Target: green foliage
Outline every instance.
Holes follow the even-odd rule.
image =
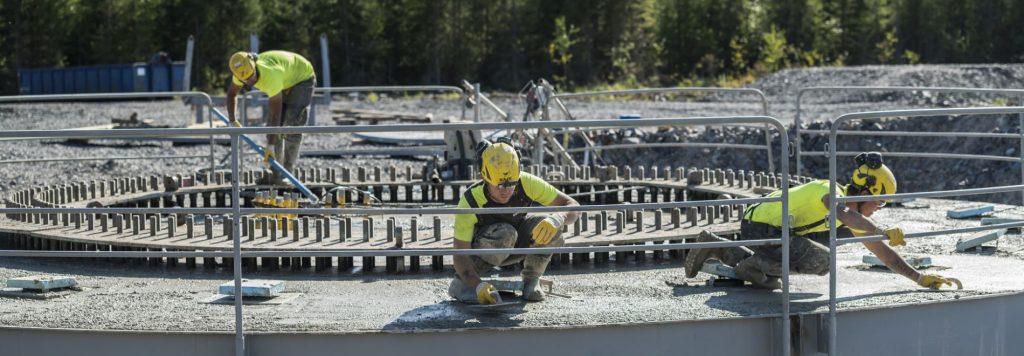
[[[877,62],[883,64],[889,64],[894,58],[898,41],[894,31],[888,31],[885,35],[884,39],[876,45],[878,52]]]
[[[762,46],[760,50],[761,55],[758,62],[755,65],[755,70],[761,74],[767,74],[775,71],[779,69],[784,65],[785,57],[788,47],[784,34],[772,26],[768,33],[763,34],[762,39]]]
[[[548,47],[548,52],[553,63],[562,67],[562,75],[555,75],[555,80],[571,86],[571,82],[567,79],[570,74],[570,69],[569,65],[573,56],[571,49],[578,41],[572,38],[578,34],[579,29],[570,24],[566,24],[565,17],[557,17],[554,21],[554,29],[553,38]]]
[[[0,93],[17,93],[16,69],[29,68],[145,62],[157,51],[167,51],[173,60],[184,60],[187,37],[195,36],[192,87],[213,93],[222,92],[227,82],[226,60],[233,51],[249,50],[249,33],[259,33],[261,50],[284,49],[306,55],[321,74],[319,36],[328,38],[333,85],[455,84],[464,79],[483,83],[485,87],[517,91],[528,79],[549,78],[563,91],[575,86],[613,88],[681,85],[743,85],[756,76],[792,66],[842,65],[848,64],[1024,62],[1024,36],[1017,35],[1024,20],[1024,0],[801,0],[779,1],[745,0],[533,0],[476,1],[468,0],[236,0],[229,3],[192,0],[8,0],[0,4]]]
[[[920,63],[920,55],[915,52],[911,50],[905,50],[903,54],[903,57],[907,64],[915,65]]]

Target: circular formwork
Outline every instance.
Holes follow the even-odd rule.
[[[480,310],[454,303],[444,294],[450,275],[450,261],[437,257],[268,257],[242,259],[248,276],[287,280],[297,296],[281,304],[245,306],[248,355],[279,354],[303,344],[303,351],[383,354],[445,350],[445,354],[488,347],[492,354],[520,354],[523,338],[536,347],[568,354],[669,354],[684,349],[698,353],[759,354],[780,348],[780,294],[739,287],[706,287],[701,280],[685,280],[678,268],[682,250],[562,254],[553,259],[548,275],[558,284],[547,302],[516,306],[510,310]],[[177,354],[184,348],[199,356],[232,353],[235,345],[227,306],[213,305],[207,297],[222,280],[193,268],[227,265],[230,259],[148,258],[110,259],[113,264],[75,261],[70,268],[83,271],[85,290],[54,301],[17,301],[0,308],[0,342],[17,347],[13,355],[42,354]],[[996,346],[985,355],[1010,355],[1021,347],[1014,338],[999,337],[1024,328],[1015,316],[1024,310],[1024,280],[999,284],[985,273],[996,270],[1013,275],[1024,273],[1019,260],[987,256],[936,256],[935,261],[949,274],[967,280],[969,290],[936,292],[917,289],[908,281],[860,268],[859,254],[840,248],[840,297],[841,350],[904,355],[909,349],[896,346],[882,351],[861,345],[860,340],[885,337],[878,323],[904,330],[903,337],[922,341],[941,336],[928,350],[958,350],[983,344]],[[561,167],[530,167],[530,171],[543,177],[584,204],[621,205],[624,210],[591,212],[563,232],[567,246],[648,245],[689,240],[705,229],[727,236],[735,235],[740,207],[727,199],[757,196],[778,187],[779,176],[759,172],[663,167],[609,167],[592,172]],[[139,213],[135,214],[9,214],[2,218],[3,243],[9,248],[36,250],[108,251],[222,251],[231,249],[229,217]],[[294,216],[243,216],[242,247],[243,251],[444,249],[451,247],[451,216],[367,216],[347,214],[320,216],[301,214]],[[207,176],[136,177],[33,188],[11,194],[6,207],[159,207],[230,207],[230,175],[221,172]],[[385,166],[353,169],[299,169],[298,178],[319,196],[343,197],[346,206],[404,207],[452,205],[471,182],[423,182],[422,175]],[[792,276],[792,349],[802,354],[824,349],[828,287],[823,276]],[[270,196],[294,196],[292,190],[255,185],[260,172],[242,172],[242,207],[258,207]],[[888,218],[908,225],[937,219],[946,208],[962,207],[963,203],[932,201],[933,207]],[[695,200],[714,201],[709,206],[658,210],[629,210],[626,204]],[[960,322],[977,322],[983,338],[947,326]],[[20,266],[18,259],[4,270],[61,270]],[[62,300],[82,306],[84,310],[55,307]],[[143,269],[117,270],[126,263],[151,265]],[[496,278],[516,278],[514,269]],[[381,264],[391,276],[375,273]]]
[[[752,197],[779,187],[780,176],[762,172],[660,167],[607,167],[592,175],[589,168],[555,167],[530,167],[531,172],[547,177],[554,186],[576,198],[581,204],[622,205],[624,210],[584,212],[576,225],[564,227],[565,246],[591,246],[656,244],[694,239],[703,229],[727,236],[738,232],[737,220],[745,206],[721,199]],[[68,213],[40,214],[8,214],[2,228],[7,244],[17,249],[78,251],[231,251],[233,219],[229,216],[142,213],[96,214]],[[356,215],[260,214],[241,217],[241,249],[245,251],[445,249],[451,247],[453,215]],[[131,177],[105,181],[75,182],[18,191],[6,200],[6,207],[87,208],[231,208],[230,173],[219,172],[209,175]],[[421,207],[453,205],[473,181],[428,182],[409,167],[402,171],[393,167],[362,167],[355,169],[299,169],[298,179],[323,201],[322,208],[365,207]],[[298,194],[290,188],[255,185],[262,172],[245,171],[240,178],[241,207],[300,207]],[[263,257],[243,259],[243,265],[250,269],[279,267],[350,270],[357,265],[352,257]],[[633,252],[564,254],[555,263],[606,263],[610,261],[681,258],[680,250]],[[367,257],[362,257],[361,269],[372,272],[378,258],[384,258],[387,272],[421,270],[421,257]],[[624,204],[676,202],[696,200],[721,200],[707,206],[670,209],[631,210]],[[148,264],[214,265],[215,260],[148,258]],[[429,263],[434,271],[444,270],[442,256],[432,256]]]

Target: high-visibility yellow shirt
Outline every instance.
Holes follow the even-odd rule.
[[[827,221],[829,209],[822,200],[829,192],[829,180],[816,180],[790,189],[788,199],[791,218],[790,223],[791,228],[798,236],[816,232],[828,231],[828,225]],[[759,222],[782,228],[782,205],[780,200],[774,202],[764,202],[752,205],[744,212],[744,218],[753,222]],[[836,194],[840,197],[846,196],[846,186],[839,186]],[[766,195],[766,197],[779,197],[783,191],[779,190]],[[837,220],[837,227],[843,225],[841,221]]]
[[[486,207],[527,207],[540,205],[547,206],[551,204],[558,195],[558,190],[553,186],[537,176],[523,172],[520,176],[520,180],[512,197],[503,205],[489,200],[485,191],[486,183],[482,181],[473,184],[460,198],[457,208]],[[468,242],[472,240],[476,226],[484,226],[499,222],[515,223],[525,219],[526,213],[519,213],[515,214],[455,214],[455,239]]]
[[[261,53],[257,56],[256,64],[258,77],[253,86],[263,92],[268,96],[272,97],[289,88],[312,77],[314,73],[313,67],[309,61],[300,55],[292,52],[275,50]],[[232,76],[235,85],[242,86],[242,82]]]

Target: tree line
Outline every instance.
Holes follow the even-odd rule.
[[[232,52],[249,49],[248,34],[258,32],[261,50],[284,49],[305,55],[320,69],[320,34],[328,37],[333,85],[455,84],[464,78],[491,89],[516,90],[530,79],[549,78],[563,91],[576,88],[692,85],[737,86],[774,71],[789,67],[884,64],[1019,62],[1024,58],[1024,37],[1015,32],[1024,19],[1024,0],[606,0],[233,0],[2,0],[0,8],[0,93],[17,94],[17,69],[141,62],[162,50],[175,60],[183,60],[188,35],[196,38],[192,84],[198,90],[221,92],[229,75],[225,63]]]

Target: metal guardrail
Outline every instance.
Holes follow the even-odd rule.
[[[951,115],[982,115],[1015,114],[1024,116],[1024,107],[983,107],[977,108],[927,109],[881,111],[854,113],[842,115],[835,119],[829,134],[829,172],[830,188],[829,195],[836,204],[830,204],[828,217],[830,249],[829,312],[828,353],[833,356],[837,355],[837,308],[836,304],[837,294],[837,254],[836,249],[840,244],[885,240],[883,236],[871,236],[845,240],[840,243],[837,239],[837,222],[836,211],[838,204],[891,199],[956,196],[1019,191],[1024,193],[1024,168],[1022,168],[1022,183],[1018,185],[983,188],[867,196],[837,197],[837,163],[836,140],[841,131],[837,129],[840,123],[851,120],[893,117],[931,117]],[[1024,223],[1006,223],[971,228],[943,230],[924,233],[905,234],[905,238],[916,238],[943,234],[989,230],[1011,227],[1024,226]],[[1024,166],[1024,151],[1017,160]],[[1024,146],[1024,132],[1021,132],[1021,145]]]
[[[545,104],[555,102],[560,110],[569,118],[573,119],[572,115],[561,101],[561,99],[606,96],[615,96],[649,94],[680,93],[708,92],[715,93],[732,93],[751,94],[758,97],[762,107],[761,115],[768,116],[768,103],[765,95],[761,90],[750,88],[717,88],[695,87],[673,87],[669,88],[649,88],[626,90],[619,90],[556,94],[551,94]],[[765,137],[765,146],[756,146],[757,149],[765,149],[769,166],[767,171],[775,173],[775,161],[773,156],[771,135],[766,124]],[[572,152],[603,150],[606,146],[596,146],[577,149]],[[723,144],[711,144],[711,146],[693,146],[697,147],[710,147],[756,149],[750,147],[728,147]],[[544,108],[546,117],[547,109],[546,104]],[[635,146],[639,148],[648,146]]]
[[[792,145],[794,151],[796,168],[793,174],[798,175],[802,174],[802,156],[826,156],[827,147],[824,151],[812,151],[804,152],[802,148],[802,139],[804,134],[828,135],[831,130],[801,130],[803,112],[802,101],[805,94],[816,92],[846,92],[857,93],[880,92],[931,92],[946,93],[1024,96],[1024,89],[999,89],[948,87],[882,87],[860,86],[831,86],[827,87],[811,87],[803,88],[798,91],[795,103],[796,112],[794,122],[794,141]],[[921,137],[958,137],[1019,138],[1020,135],[988,133],[920,133],[894,132],[868,132],[854,133],[860,131],[840,130],[845,134],[888,136]],[[923,153],[911,153],[887,152],[887,155],[895,157],[912,157],[933,158]],[[1000,160],[994,156],[970,155],[965,155],[952,158],[992,160]],[[839,152],[840,155],[854,155],[859,152]]]
[[[0,213],[84,212],[91,213],[124,212],[146,213],[200,211],[212,213],[228,213],[234,216],[232,234],[233,247],[231,253],[224,252],[123,252],[0,251],[0,256],[19,257],[233,257],[235,295],[241,295],[242,257],[279,256],[334,256],[343,255],[362,256],[366,254],[396,256],[430,255],[571,253],[684,249],[734,246],[781,245],[783,258],[782,332],[780,336],[783,356],[790,354],[789,285],[789,215],[783,214],[782,236],[778,239],[725,242],[649,245],[532,248],[528,251],[511,249],[472,249],[370,251],[334,251],[298,252],[278,251],[242,252],[240,237],[242,213],[335,212],[357,213],[363,211],[378,213],[398,213],[405,211],[420,213],[494,213],[546,211],[574,211],[597,210],[607,206],[539,207],[521,208],[387,209],[381,208],[359,209],[305,209],[241,208],[239,196],[240,184],[240,138],[246,134],[283,134],[426,131],[439,131],[461,129],[541,129],[571,126],[594,127],[625,127],[671,125],[681,126],[731,123],[746,124],[763,124],[776,127],[783,139],[779,142],[784,153],[788,148],[788,137],[784,126],[779,120],[765,116],[741,116],[737,117],[679,118],[659,118],[638,120],[545,121],[498,123],[469,123],[300,127],[259,127],[192,129],[135,129],[113,130],[20,130],[0,132],[0,137],[68,138],[145,137],[158,137],[190,135],[228,135],[231,139],[231,208],[174,208],[0,208]],[[744,203],[781,201],[783,211],[788,211],[789,174],[787,160],[782,160],[781,197],[741,198],[732,201]],[[236,355],[244,355],[244,326],[242,320],[242,298],[235,298],[235,315]],[[716,202],[692,202],[634,204],[625,208],[634,209],[709,205]]]
[[[156,98],[195,97],[203,99],[201,103],[196,107],[199,108],[204,104],[208,107],[211,113],[215,110],[212,99],[206,92],[190,91],[185,91],[181,92],[134,93],[105,93],[83,94],[63,94],[39,95],[0,96],[0,103],[17,103],[59,101],[96,100],[109,99],[135,99]],[[211,172],[215,171],[214,142],[213,135],[210,135],[210,150],[209,159]],[[200,109],[197,109],[197,117],[198,117]],[[212,121],[208,126],[212,128]]]
[[[465,96],[463,89],[453,86],[438,86],[422,85],[420,86],[364,86],[342,87],[314,87],[314,94],[320,93],[329,95],[333,93],[385,92],[454,92],[459,94]],[[243,100],[240,110],[244,111],[243,117],[247,117],[247,112],[249,107],[266,103],[266,95],[257,89],[253,89],[243,95],[239,95]],[[330,100],[327,100],[323,103],[313,100],[310,107],[310,116],[308,125],[315,126],[316,122],[315,107],[318,105],[330,105]],[[465,108],[463,108],[462,116],[465,117]]]

